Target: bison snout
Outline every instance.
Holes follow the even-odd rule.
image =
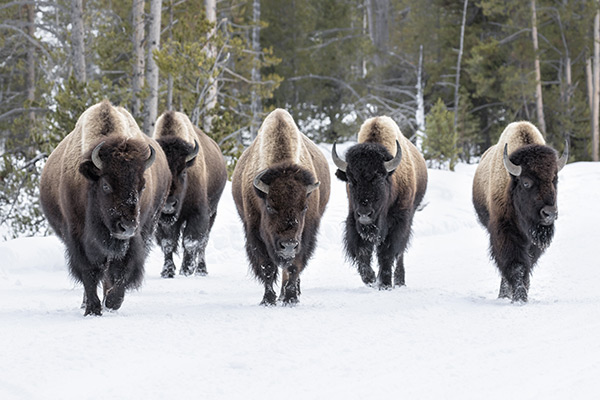
[[[282,258],[289,259],[294,258],[297,250],[299,246],[299,242],[293,239],[287,240],[279,241],[278,246],[278,252]]]
[[[549,225],[551,224],[557,219],[558,215],[557,207],[555,206],[545,206],[540,210],[541,222],[541,223],[545,225]]]
[[[123,218],[117,222],[113,231],[111,234],[115,238],[123,240],[131,238],[135,233],[137,226],[136,221],[131,221]]]
[[[367,210],[365,211],[357,211],[356,213],[358,218],[357,218],[359,223],[364,224],[368,224],[372,223],[373,219],[373,210]]]
[[[174,198],[167,198],[167,199],[163,208],[162,212],[165,214],[175,214],[178,203],[178,199]]]

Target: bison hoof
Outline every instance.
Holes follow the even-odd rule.
[[[274,291],[270,291],[272,292],[265,292],[263,299],[260,304],[264,306],[272,306],[276,305],[276,295]]]
[[[514,303],[527,303],[528,299],[527,289],[523,286],[518,286],[514,291],[512,299],[513,304]]]
[[[112,287],[114,288],[106,294],[105,301],[105,307],[110,310],[118,310],[121,306],[124,300],[124,290],[116,287]]]
[[[376,277],[374,272],[371,268],[370,270],[364,270],[360,271],[361,278],[364,284],[368,286],[374,286],[374,285],[376,281]]]
[[[180,271],[180,275],[189,276],[193,274],[193,270],[187,267],[182,267]]]
[[[390,284],[384,284],[380,283],[378,286],[378,289],[381,290],[392,290],[393,288],[394,287]]]
[[[299,303],[297,296],[293,295],[294,296],[290,296],[283,299],[282,304],[282,305],[287,306],[294,306]]]
[[[92,315],[97,316],[101,316],[102,314],[102,308],[100,303],[98,301],[98,304],[90,305],[92,304],[87,304],[85,311],[84,316]]]
[[[197,268],[196,267],[195,275],[198,276],[207,276],[208,274],[207,270],[206,265],[204,262],[200,262]]]
[[[166,278],[174,278],[175,274],[175,266],[173,262],[171,261],[167,261],[169,262],[166,262],[161,273],[161,277]]]

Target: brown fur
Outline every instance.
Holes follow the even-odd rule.
[[[299,131],[291,115],[286,110],[276,109],[265,119],[254,141],[244,152],[237,163],[232,179],[232,190],[237,209],[246,230],[247,252],[255,274],[265,285],[265,304],[273,304],[272,284],[277,274],[277,267],[283,267],[282,296],[287,283],[288,273],[295,277],[300,274],[312,252],[316,241],[316,231],[329,198],[330,188],[330,175],[327,161],[318,147],[307,137]],[[301,243],[302,253],[298,254],[291,264],[286,266],[266,255],[274,253],[268,239],[279,228],[269,225],[266,207],[268,201],[276,204],[287,203],[291,210],[304,201],[308,207],[304,219],[304,230],[298,229],[302,232]],[[275,178],[268,196],[262,198],[252,183],[259,173],[268,168]],[[314,183],[319,180],[320,186],[306,198],[306,191],[300,192],[297,199],[292,195],[298,186]],[[265,273],[261,271],[261,266],[267,266],[271,270]],[[288,178],[277,178],[277,176],[287,176]],[[314,182],[305,182],[309,179]],[[259,247],[255,252],[254,247]]]

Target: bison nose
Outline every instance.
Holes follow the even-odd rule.
[[[542,221],[543,224],[550,224],[554,222],[557,218],[558,214],[557,209],[555,206],[545,206],[540,210],[540,214]]]
[[[373,211],[371,210],[367,210],[369,211],[357,211],[357,214],[359,223],[364,224],[368,224],[372,222]]]
[[[166,214],[174,214],[176,210],[176,208],[178,204],[178,199],[174,198],[167,198],[167,199],[163,208],[163,213]]]
[[[115,229],[112,233],[112,236],[118,239],[128,239],[132,237],[135,233],[136,225],[135,221],[130,221],[126,219],[122,218],[115,224]]]
[[[299,243],[297,240],[289,239],[291,240],[287,240],[281,241],[279,243],[279,253],[285,258],[293,258],[298,247],[299,247]]]

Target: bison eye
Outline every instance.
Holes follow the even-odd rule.
[[[277,212],[274,208],[269,205],[266,205],[266,209],[269,214],[276,214]]]
[[[529,179],[527,178],[523,178],[522,180],[522,184],[525,189],[529,189],[533,186],[533,182]]]
[[[110,185],[106,182],[104,182],[102,188],[103,192],[107,194],[110,194],[112,191],[112,189]]]

